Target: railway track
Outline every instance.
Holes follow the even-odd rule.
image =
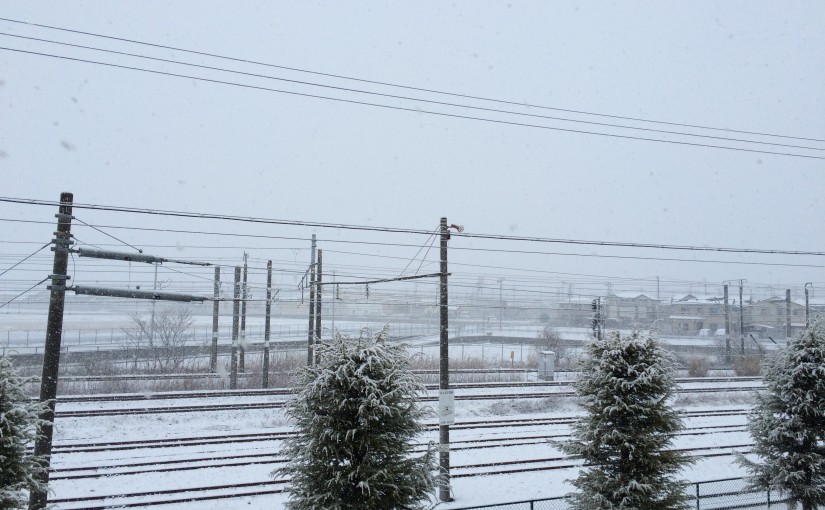
[[[291,396],[295,392],[290,388],[272,388],[268,389],[220,390],[174,392],[138,393],[102,395],[59,396],[56,403],[105,402],[137,401],[229,397],[278,396]],[[567,387],[572,385],[574,381],[516,381],[514,382],[463,383],[451,383],[452,389],[475,389],[518,388]],[[677,384],[749,383],[762,382],[762,377],[713,377],[711,378],[680,378],[676,379]],[[438,384],[426,384],[426,389],[432,391],[438,390]]]
[[[61,410],[59,406],[55,414],[55,418],[74,418],[131,415],[227,411],[237,411],[263,409],[277,409],[284,408],[287,399],[263,402],[231,403],[216,404],[152,406],[126,408]],[[455,401],[482,401],[570,397],[574,396],[574,390],[563,390],[559,391],[527,392],[500,393],[456,394]],[[740,392],[752,392],[762,389],[762,385],[754,386],[695,388],[679,388],[676,392],[680,394],[699,393]],[[428,395],[421,398],[422,402],[437,402],[438,396]],[[136,399],[136,401],[149,402],[156,399]],[[101,400],[93,402],[112,402],[109,400]],[[58,404],[68,402],[59,400]],[[290,394],[284,393],[279,396],[285,396]],[[232,396],[220,394],[221,397]]]
[[[50,480],[70,480],[169,472],[204,469],[225,468],[262,464],[273,465],[284,463],[288,460],[276,451],[267,452],[202,457],[126,464],[115,464],[51,469]],[[545,445],[552,441],[563,441],[570,438],[570,434],[544,434],[505,438],[495,438],[460,440],[451,441],[450,452],[535,445]],[[746,425],[720,425],[710,426],[689,427],[675,435],[680,436],[690,436],[746,432]],[[271,441],[284,439],[290,435],[285,435],[280,437],[253,440]],[[200,442],[198,446],[226,443]],[[425,449],[417,449],[416,453],[423,453]],[[83,453],[97,450],[82,450]],[[237,440],[233,442],[250,442]]]
[[[58,443],[53,446],[53,453],[58,454],[63,454],[161,448],[226,444],[277,440],[292,437],[295,433],[282,431],[280,432],[269,432],[206,436],[194,436],[160,439],[153,439],[83,443]],[[574,416],[558,417],[530,418],[487,420],[469,420],[458,422],[450,427],[452,431],[476,429],[517,428],[537,426],[556,425],[570,425],[578,418]],[[743,408],[714,411],[701,411],[687,412],[680,414],[684,418],[736,416],[746,416],[748,409]],[[427,423],[427,430],[433,431],[438,429],[438,425],[434,423]]]
[[[261,481],[216,485],[188,487],[184,488],[65,498],[50,498],[49,505],[60,505],[61,510],[101,510],[113,508],[133,508],[203,501],[212,501],[262,495],[276,494],[284,492],[289,479],[271,479]],[[483,476],[508,475],[520,473],[580,468],[583,464],[563,456],[544,458],[452,465],[452,478],[463,478]],[[741,443],[729,445],[677,449],[694,458],[704,458],[730,456],[740,453],[749,453],[753,443]]]

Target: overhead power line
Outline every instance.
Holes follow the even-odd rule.
[[[163,71],[53,54],[6,47],[0,47],[1,50],[65,60],[153,74],[239,87],[249,89],[338,102],[398,111],[402,111],[490,123],[494,124],[597,136],[687,146],[727,150],[783,156],[825,160],[825,156],[816,156],[804,154],[771,151],[683,141],[660,139],[557,127],[450,113],[354,100],[286,90],[249,84]]]
[[[274,64],[250,59],[235,57],[149,42],[43,24],[7,18],[0,18],[3,21],[59,31],[124,42],[162,49],[171,50],[225,60],[326,77],[370,84],[442,95],[522,107],[527,106],[532,108],[608,118],[682,127],[686,127],[744,134],[812,141],[825,142],[825,139],[810,138],[769,133],[665,121],[635,117],[617,115],[547,106],[452,92],[355,77]]]
[[[424,235],[430,236],[432,232],[428,230],[335,223],[287,220],[247,216],[241,216],[213,213],[203,213],[117,206],[97,204],[73,203],[73,208],[163,216],[232,221],[252,223],[269,224],[322,228]],[[589,245],[612,247],[642,248],[675,250],[759,254],[788,255],[825,256],[825,252],[818,251],[764,249],[682,245],[630,242],[585,240],[486,234],[475,234],[465,232],[449,234],[455,237],[475,238],[493,240],[559,244]],[[0,202],[53,207],[61,205],[58,201],[8,197],[0,197]],[[31,222],[31,220],[3,220],[10,221]],[[104,226],[104,228],[134,228],[124,227]]]
[[[334,90],[401,100],[418,102],[458,108],[526,117],[607,127],[673,135],[762,145],[820,151],[825,151],[825,148],[805,146],[702,134],[625,125],[529,113],[491,108],[413,97],[397,95],[292,79],[264,74],[246,72],[213,66],[192,63],[179,60],[161,58],[133,53],[40,38],[0,32],[0,35],[52,44],[137,58],[154,61],[246,76]]]

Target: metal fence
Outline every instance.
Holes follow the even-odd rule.
[[[731,510],[735,509],[748,510],[776,509],[785,508],[785,499],[780,498],[776,491],[764,490],[751,490],[746,487],[745,478],[731,478],[686,484],[685,492],[692,508],[699,510]],[[568,510],[570,506],[567,498],[563,497],[521,501],[491,505],[454,508],[453,510]]]

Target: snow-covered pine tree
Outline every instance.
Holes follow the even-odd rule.
[[[9,359],[5,357],[0,357],[0,510],[23,508],[26,503],[27,491],[41,486],[34,476],[43,472],[43,466],[35,456],[26,451],[26,447],[32,445],[39,429],[39,415],[45,407],[38,402],[32,402],[23,392],[23,379],[18,375]]]
[[[301,382],[298,395],[288,404],[287,415],[295,422],[297,435],[286,442],[283,453],[289,461],[285,467],[274,471],[272,475],[292,477],[287,508],[293,510],[387,510],[424,508],[436,485],[434,461],[435,449],[430,444],[423,453],[415,453],[417,436],[423,431],[422,419],[431,412],[420,404],[419,393],[424,389],[409,369],[411,359],[403,345],[387,342],[388,327],[375,335],[364,329],[358,339],[337,335],[333,340],[316,344],[317,364],[301,369]]]
[[[786,348],[772,356],[766,363],[764,379],[766,390],[758,395],[756,404],[749,418],[748,428],[755,442],[753,451],[763,462],[753,462],[740,455],[739,461],[751,472],[750,486],[762,488],[770,486],[789,498],[792,509],[799,503],[803,510],[825,509],[825,319],[819,319],[803,332],[792,339]]]
[[[581,510],[666,510],[687,508],[683,485],[676,477],[682,466],[691,461],[685,455],[671,449],[672,435],[683,427],[681,420],[668,403],[675,390],[673,359],[651,335],[643,337],[637,330],[624,338],[615,330],[601,339],[593,338],[586,344],[584,354],[578,362],[582,375],[575,387],[580,404],[587,413],[573,426],[573,441],[559,445],[567,453],[588,464],[572,482],[578,491],[570,495],[572,507]]]

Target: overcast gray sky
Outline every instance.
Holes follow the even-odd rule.
[[[577,239],[818,251],[823,247],[817,223],[825,216],[825,160],[606,137],[372,107],[38,56],[0,49],[0,196],[56,200],[61,191],[73,191],[77,202],[434,230],[441,215],[473,232]],[[385,105],[561,128],[824,157],[825,142],[694,129],[547,110],[539,106],[825,140],[824,3],[820,2],[370,2],[24,2],[0,0],[0,17],[183,48],[307,70],[523,103],[530,106],[506,105],[362,83],[1,21],[0,32],[115,50],[276,77],[516,112],[809,147],[804,149],[678,136],[457,108],[347,92],[140,59],[0,35],[4,47]],[[749,256],[453,239],[451,246],[589,254],[815,265],[799,267],[680,262],[453,250],[450,261],[507,268],[489,269],[455,265],[455,271],[509,278],[518,269],[607,276],[719,282],[736,278],[777,285],[824,281],[823,257]],[[308,238],[313,229],[167,219],[80,210],[87,223],[164,227]],[[402,258],[386,259],[329,253],[328,263],[400,271],[416,248],[339,244],[323,248]],[[219,256],[236,258],[260,241],[109,230],[136,244],[227,245]],[[319,230],[318,238],[421,244],[424,237]],[[52,226],[1,222],[2,238],[44,243]],[[53,221],[53,209],[0,203],[0,218]],[[306,252],[254,250],[254,257],[305,260]],[[163,254],[214,257],[214,249],[157,250]],[[269,240],[259,246],[306,247],[303,240]],[[2,252],[22,255],[37,245],[0,245]],[[92,230],[85,242],[110,242]]]

